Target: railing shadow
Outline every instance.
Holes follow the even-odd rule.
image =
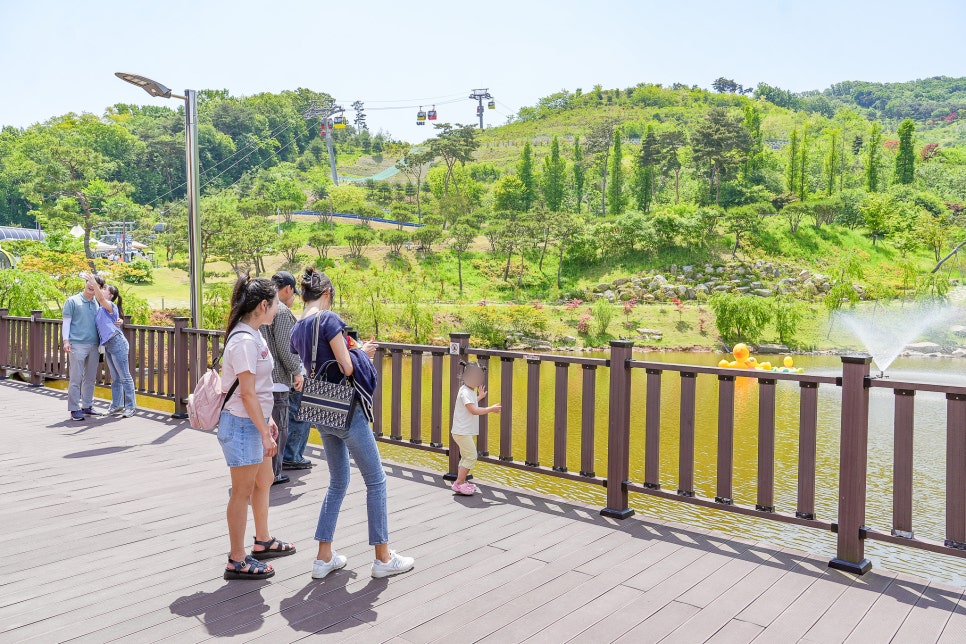
[[[757,544],[668,522],[657,521],[638,516],[620,521],[601,516],[598,509],[563,500],[479,481],[479,492],[471,497],[453,495],[452,502],[471,508],[485,509],[499,505],[509,505],[583,524],[592,524],[627,534],[636,539],[665,541],[685,548],[713,552],[734,559],[752,560],[759,565],[782,569],[792,573],[819,576],[845,586],[888,586],[886,593],[897,601],[909,605],[928,603],[929,607],[945,611],[955,611],[961,592],[934,587],[931,591],[932,597],[920,596],[924,582],[897,579],[891,582],[883,581],[883,576],[874,571],[860,577],[827,567],[827,559],[794,550],[783,549],[767,544]],[[391,462],[383,462],[387,477],[414,482],[438,489],[443,496],[449,491],[440,474]]]

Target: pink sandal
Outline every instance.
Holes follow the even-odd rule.
[[[452,490],[458,494],[468,496],[472,496],[477,490],[476,486],[470,483],[466,482],[461,484],[454,482],[452,486]]]

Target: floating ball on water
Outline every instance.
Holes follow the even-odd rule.
[[[794,362],[791,356],[785,356],[783,360],[783,365],[788,368],[792,368],[794,366]]]
[[[723,368],[725,368],[729,366],[729,362],[727,359],[723,359],[719,361],[718,366],[718,367]]]
[[[763,370],[768,371],[772,370],[772,366],[770,362],[763,362],[759,364],[759,368]]]

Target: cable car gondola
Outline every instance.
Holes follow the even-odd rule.
[[[423,110],[421,105],[417,114],[416,121],[418,126],[424,126],[427,119],[427,113]],[[434,116],[431,118],[435,118],[435,112],[431,112]]]
[[[344,116],[340,115],[335,117],[333,123],[333,129],[345,129],[346,125],[346,120]]]
[[[432,109],[428,111],[427,115],[427,119],[433,121],[437,120],[437,113],[435,109],[435,104]]]
[[[496,106],[495,101],[491,99],[492,100],[489,100],[487,105],[488,109],[493,110],[497,107]]]

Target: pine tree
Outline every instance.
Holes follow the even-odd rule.
[[[789,193],[796,193],[798,185],[799,157],[799,147],[798,130],[791,131],[788,149],[788,162],[786,168],[786,186]]]
[[[634,167],[633,186],[633,192],[637,207],[641,211],[645,213],[649,212],[650,205],[654,198],[656,167],[661,161],[661,149],[652,127],[648,124],[637,162]]]
[[[824,171],[826,182],[826,195],[831,196],[835,190],[836,178],[842,170],[840,163],[841,131],[838,129],[832,129],[829,134],[829,145],[824,164]]]
[[[608,207],[609,214],[619,214],[623,212],[625,208],[626,200],[623,191],[624,179],[622,158],[622,133],[620,128],[616,128],[613,137],[613,150],[610,162],[610,182],[607,189]]]
[[[895,172],[894,179],[895,183],[904,184],[911,184],[914,180],[915,158],[913,137],[915,129],[915,124],[911,119],[907,118],[900,123],[898,130],[899,143],[898,152],[895,161]]]
[[[555,135],[551,143],[550,154],[544,158],[544,168],[541,180],[541,189],[547,208],[552,212],[560,211],[564,199],[566,162],[561,158],[558,137]]]
[[[575,209],[579,213],[581,209],[584,191],[585,174],[584,159],[579,136],[576,136],[574,142],[573,154],[574,156],[573,177],[574,185]]]
[[[531,144],[528,140],[524,146],[521,158],[517,167],[517,175],[524,187],[523,196],[523,200],[524,212],[529,211],[536,199],[536,185],[533,166],[533,157]]]
[[[746,161],[744,167],[744,178],[747,180],[754,176],[762,169],[764,154],[763,134],[761,129],[762,119],[760,110],[753,104],[749,104],[745,106],[745,117],[744,124],[748,131],[751,137],[751,147]]]
[[[808,186],[808,174],[807,170],[808,154],[808,126],[806,122],[803,128],[800,150],[800,169],[798,178],[799,180],[798,194],[800,201],[804,202],[807,198]]]
[[[872,125],[866,152],[866,164],[865,171],[866,187],[869,192],[877,192],[879,187],[879,177],[881,162],[881,154],[882,138],[881,127],[878,122],[873,122]]]

